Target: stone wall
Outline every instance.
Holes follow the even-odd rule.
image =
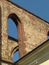
[[[9,45],[8,36],[8,19],[9,17],[13,19],[15,22],[16,24],[18,21],[18,44],[20,53],[20,57],[22,57],[27,54],[27,53],[31,51],[35,48],[40,45],[49,38],[48,37],[47,35],[49,30],[49,23],[46,23],[45,21],[38,17],[33,14],[30,13],[24,9],[16,5],[9,1],[5,0],[0,0],[1,14],[2,15],[1,20],[1,30],[2,34],[1,32],[2,42],[1,41],[2,45],[2,59],[4,59],[8,61],[12,60],[11,59],[11,57],[9,57],[9,51],[11,53],[9,49],[8,44],[13,50],[16,45],[15,46],[15,43],[13,47],[10,46],[13,44],[10,43]]]

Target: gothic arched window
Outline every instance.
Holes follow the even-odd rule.
[[[17,19],[18,19],[16,15],[15,14],[11,14],[8,19],[8,36],[17,40],[18,40],[18,24]],[[13,61],[16,62],[18,59],[19,61],[19,49],[14,53],[13,57]]]

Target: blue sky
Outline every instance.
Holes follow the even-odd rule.
[[[10,1],[14,2],[14,3],[19,5],[29,11],[37,15],[43,19],[49,22],[49,0],[10,0]],[[14,23],[14,21],[13,23],[11,19],[8,19],[8,33],[10,36],[15,38],[18,39],[18,30]],[[14,54],[13,61],[15,61],[19,59],[19,55],[17,54],[20,52],[17,52]]]

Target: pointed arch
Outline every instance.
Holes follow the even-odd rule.
[[[17,15],[13,13],[8,16],[9,22],[12,22],[13,23],[13,27],[11,27],[11,29],[14,29],[15,28],[15,30],[17,30],[17,32],[15,33],[16,34],[18,35],[18,24],[21,23],[18,17],[17,17]],[[18,56],[19,57],[20,54],[19,54],[19,48],[17,49],[17,47],[14,47],[11,52],[12,53],[12,59],[14,62],[17,61],[19,58],[18,58],[14,60],[15,54],[16,54],[16,56]],[[15,37],[14,38],[10,36],[7,36],[13,39],[16,39],[18,43],[18,38],[17,39]],[[13,32],[13,35],[15,31]],[[10,20],[12,20],[10,21]],[[8,23],[8,24],[10,24]],[[10,35],[8,34],[8,35]],[[12,24],[11,24],[12,25]],[[9,27],[10,28],[10,27]],[[17,29],[16,28],[17,28]]]
[[[11,18],[17,26],[18,22],[20,22],[21,23],[20,19],[18,17],[15,13],[13,13],[9,15],[8,18]],[[16,21],[17,21],[17,22],[16,23]]]
[[[14,27],[18,29],[18,23],[21,23],[20,20],[15,13],[13,13],[9,15],[8,18],[9,19],[14,22],[13,23],[12,22],[13,26],[16,26]]]

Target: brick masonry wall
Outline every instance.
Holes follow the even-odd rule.
[[[1,63],[1,65],[13,65],[11,64],[5,63]]]
[[[1,11],[3,12],[1,14],[2,15],[1,22],[2,22],[2,33],[1,34],[2,35],[2,59],[8,60],[7,61],[11,59],[11,57],[9,57],[9,53],[10,51],[8,47],[8,45],[9,43],[8,43],[8,17],[9,17],[9,15],[12,15],[15,14],[17,18],[18,17],[19,20],[18,20],[18,38],[20,39],[18,40],[19,50],[20,51],[20,57],[22,57],[27,54],[28,52],[32,51],[35,48],[44,42],[44,41],[46,41],[48,38],[47,34],[48,34],[48,31],[49,31],[49,24],[34,15],[33,15],[25,10],[11,3],[12,2],[6,1],[6,0],[0,0]],[[12,44],[10,44],[10,48]],[[15,47],[15,44],[14,47]],[[14,17],[14,16],[13,16]],[[16,22],[17,23],[17,22]],[[13,49],[13,48],[12,49]],[[10,58],[10,59],[9,58]]]

